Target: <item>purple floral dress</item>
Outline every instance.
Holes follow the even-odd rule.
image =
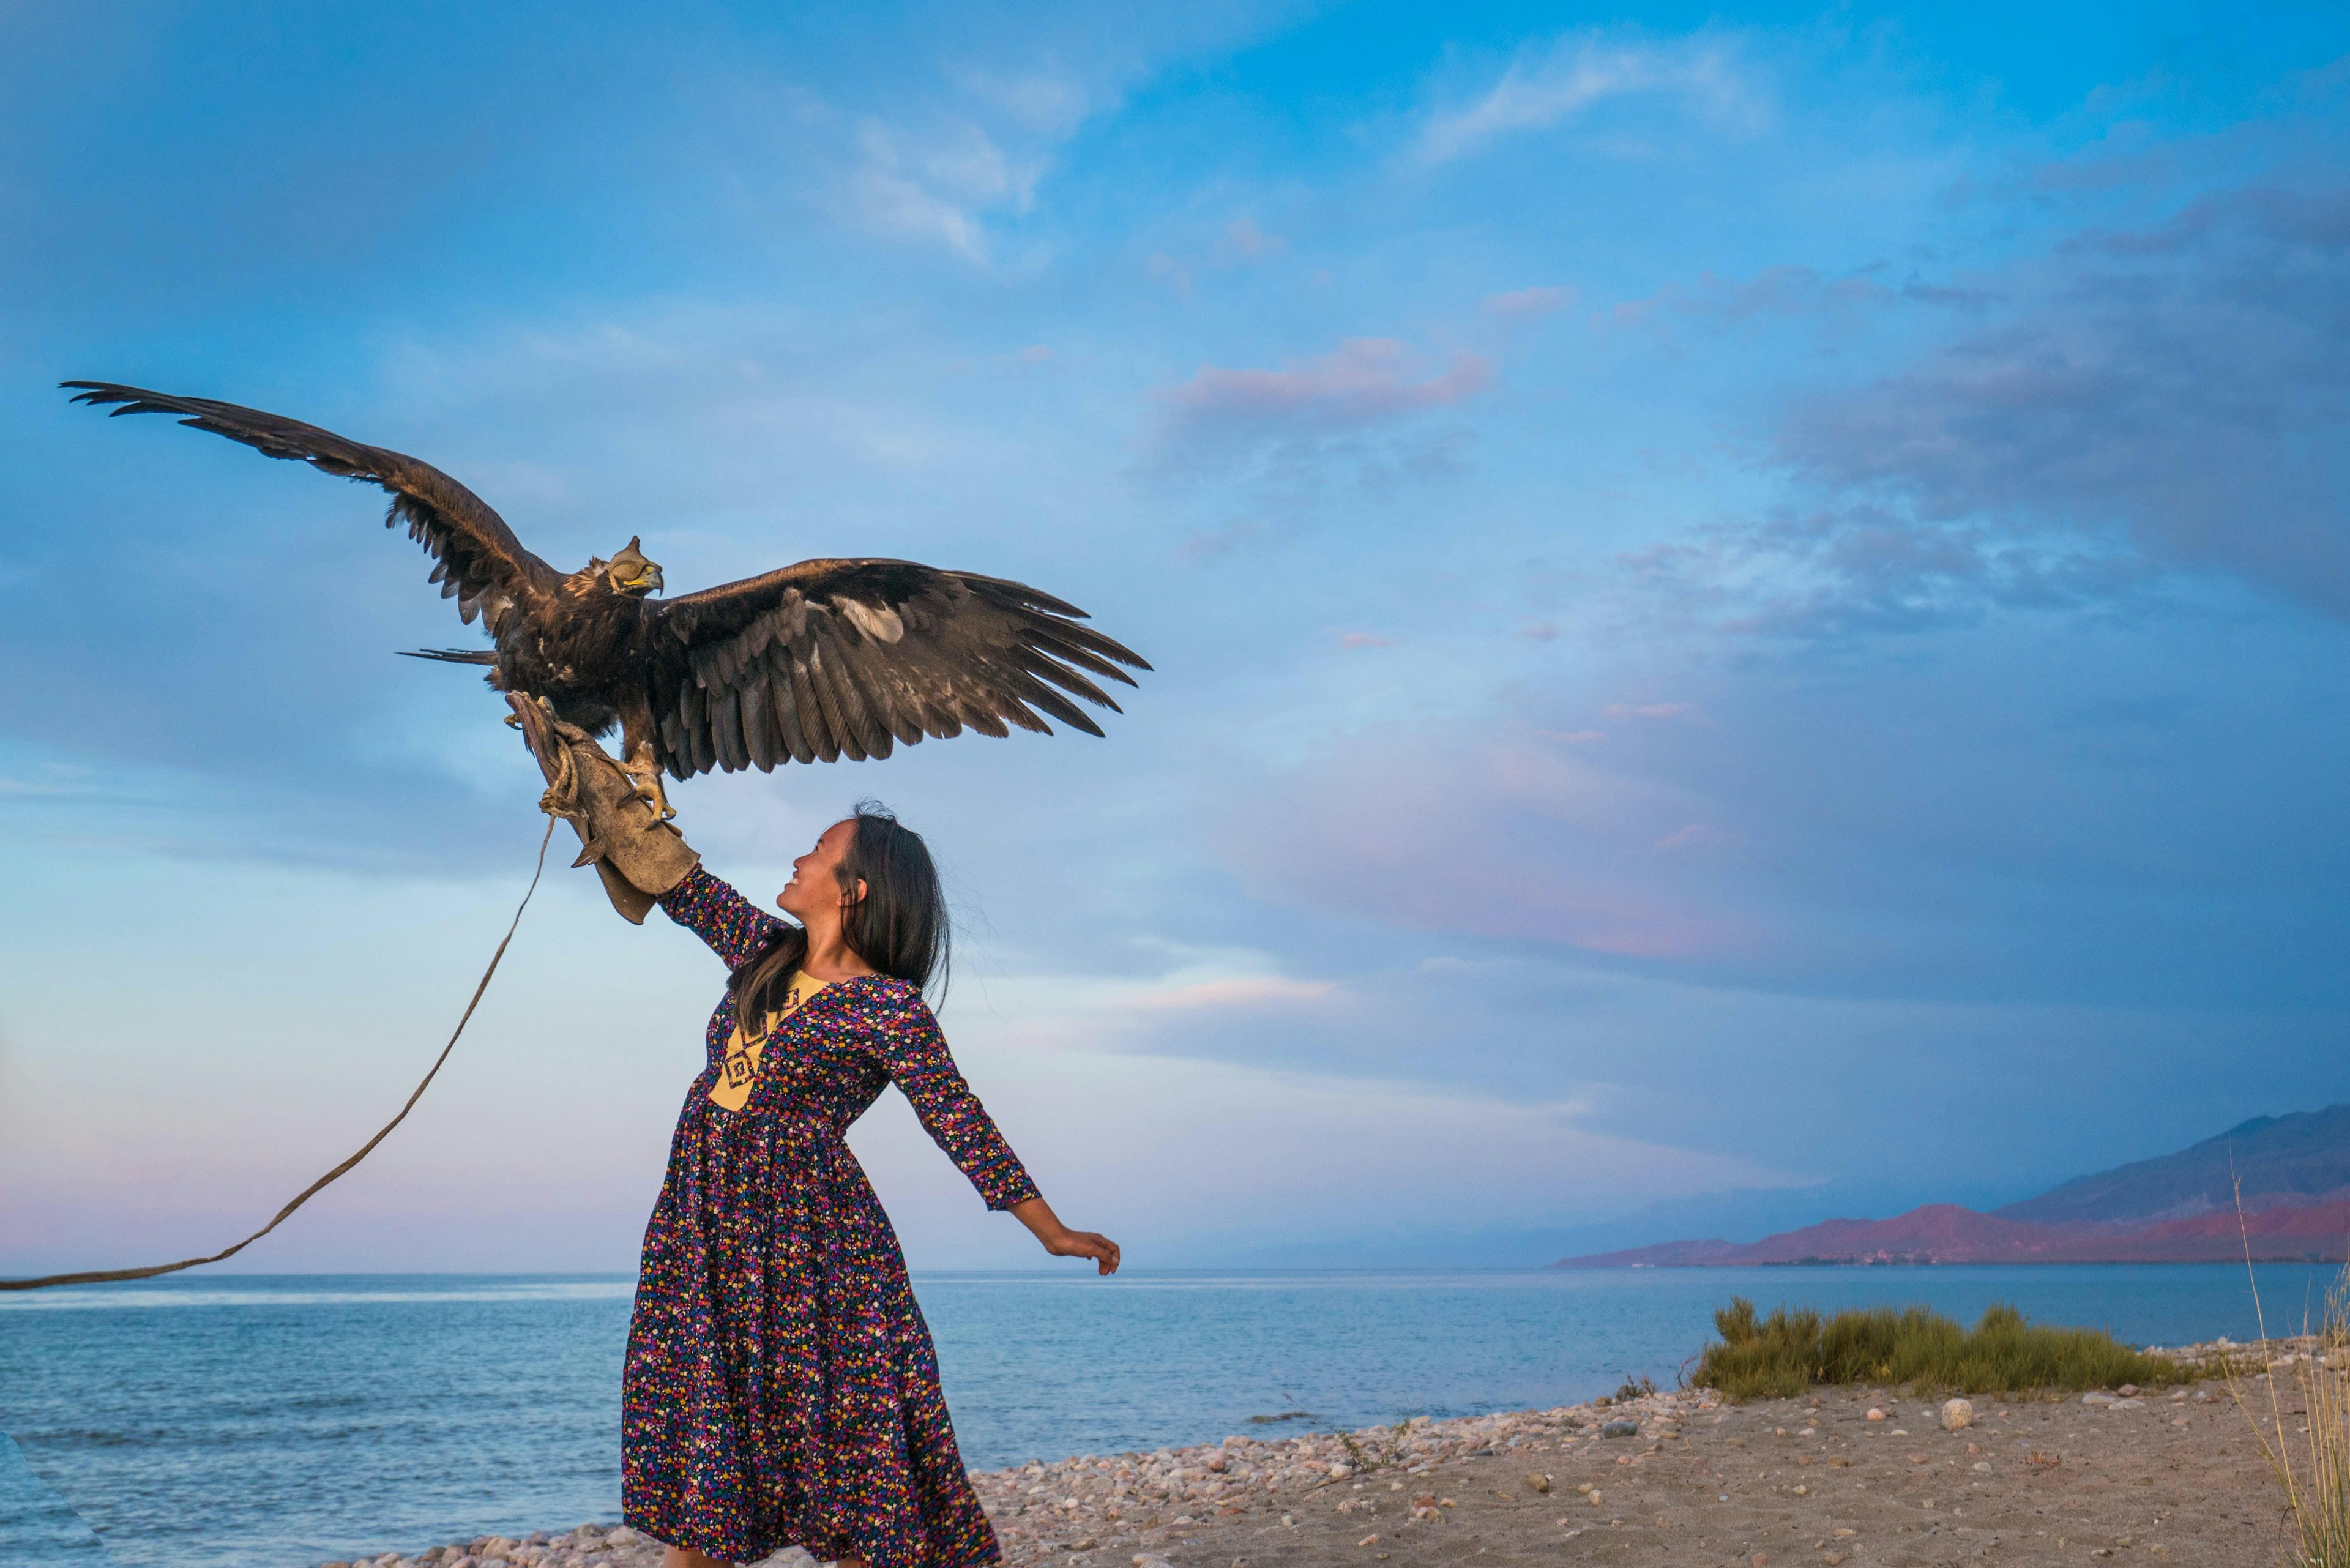
[[[645,1241],[624,1370],[623,1520],[661,1542],[748,1563],[796,1542],[825,1562],[855,1552],[878,1568],[994,1563],[1000,1552],[958,1454],[928,1329],[913,1298],[896,1234],[843,1136],[890,1081],[898,1084],[931,1135],[997,1210],[1038,1193],[955,1067],[934,1017],[911,984],[870,975],[826,985],[776,1027],[743,1109],[730,1113],[708,1098],[735,1020],[731,994],[721,1002],[707,1028],[708,1064],[688,1095]],[[660,902],[670,917],[700,935],[733,970],[755,953],[780,923],[699,867]]]

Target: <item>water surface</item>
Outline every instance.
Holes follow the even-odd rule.
[[[0,1421],[35,1472],[79,1511],[122,1563],[167,1568],[303,1564],[494,1532],[517,1532],[618,1517],[618,1383],[633,1281],[625,1276],[210,1276],[0,1298]],[[1967,1320],[2002,1301],[2045,1322],[2105,1326],[2136,1345],[2255,1335],[2251,1293],[2240,1265],[1396,1272],[931,1273],[917,1276],[967,1460],[975,1468],[1261,1434],[1571,1403],[1643,1375],[1669,1386],[1710,1333],[1711,1309],[1742,1293],[1763,1307],[1922,1303]],[[2279,1264],[2260,1271],[2272,1331],[2300,1326],[2336,1270]],[[17,1538],[7,1541],[9,1568],[36,1568]],[[10,1517],[8,1469],[0,1466],[0,1521]],[[1251,1423],[1297,1409],[1313,1421]]]

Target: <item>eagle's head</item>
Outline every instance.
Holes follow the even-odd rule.
[[[613,591],[627,597],[640,597],[661,589],[664,586],[661,567],[640,552],[639,537],[632,536],[628,545],[608,562],[591,562],[590,570],[600,574]]]

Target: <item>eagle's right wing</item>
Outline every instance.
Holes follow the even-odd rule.
[[[1139,656],[1084,623],[1084,611],[1021,583],[889,559],[817,559],[673,599],[650,601],[649,666],[661,760],[680,779],[709,770],[889,756],[894,745],[956,735],[966,727],[1000,738],[1013,726],[1051,733],[1040,712],[1097,737],[1103,731],[1069,696],[1117,711],[1117,704],[1087,674],[1133,686],[1124,669],[1150,669]]]
[[[113,407],[113,415],[159,412],[182,415],[182,424],[227,437],[275,458],[304,461],[325,472],[375,484],[393,494],[385,525],[401,522],[438,562],[430,580],[442,583],[442,597],[457,598],[461,617],[470,624],[477,612],[500,646],[521,628],[522,615],[550,599],[561,578],[552,566],[525,548],[503,518],[466,487],[427,463],[399,453],[362,445],[326,431],[263,411],[204,399],[179,397],[112,383],[68,380],[60,385],[78,391],[77,402]]]

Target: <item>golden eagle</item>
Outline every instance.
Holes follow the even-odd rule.
[[[665,585],[635,537],[622,550],[566,576],[525,548],[500,515],[463,485],[427,463],[264,411],[104,382],[66,381],[77,402],[112,407],[113,414],[182,414],[182,423],[391,493],[386,526],[401,523],[438,562],[431,576],[469,625],[478,614],[494,646],[482,650],[428,650],[419,656],[488,667],[491,686],[543,699],[557,716],[599,736],[620,727],[626,764],[666,815],[660,772],[682,779],[703,772],[889,756],[894,744],[955,736],[965,727],[1002,738],[1010,725],[1051,734],[1037,711],[1097,737],[1103,732],[1065,692],[1116,711],[1118,706],[1087,674],[1135,684],[1119,665],[1149,670],[1138,655],[1088,627],[1078,608],[1020,583],[891,559],[816,559],[676,598],[650,597]]]

